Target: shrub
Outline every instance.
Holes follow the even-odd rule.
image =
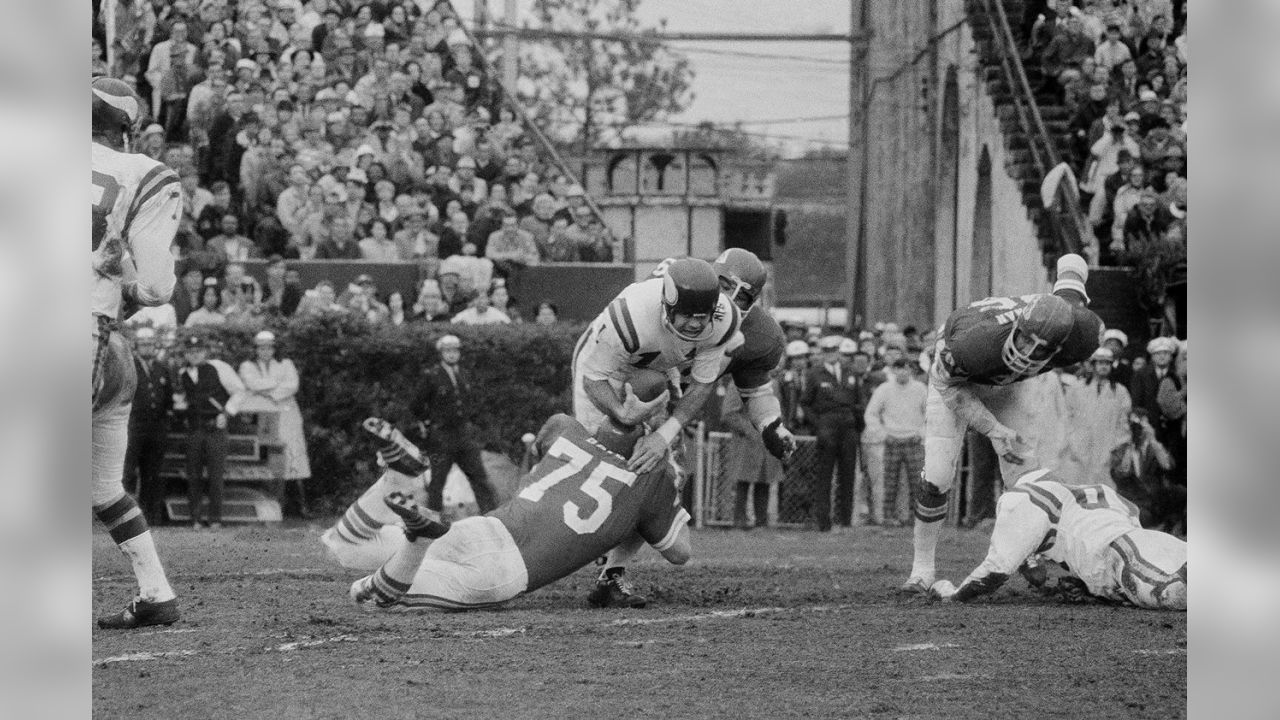
[[[297,397],[304,418],[312,469],[307,499],[318,510],[337,510],[349,502],[372,481],[374,445],[360,428],[360,421],[369,416],[385,417],[405,429],[418,419],[410,417],[408,405],[426,368],[439,360],[434,341],[448,333],[463,340],[463,365],[472,371],[476,396],[474,419],[481,445],[491,451],[505,453],[518,463],[523,450],[520,435],[536,431],[550,414],[571,411],[571,355],[583,325],[564,324],[549,328],[531,324],[492,326],[463,326],[444,323],[418,323],[397,327],[371,326],[358,318],[340,314],[327,315],[274,322],[268,326],[277,336],[278,356],[292,359],[299,369],[300,387]],[[200,330],[221,344],[221,356],[234,366],[251,356],[254,328],[214,327]]]

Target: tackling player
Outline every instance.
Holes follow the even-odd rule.
[[[426,467],[419,452],[384,422],[371,418],[364,426],[387,442],[379,454],[389,471],[353,505],[339,525],[326,532],[322,540],[343,565],[376,571],[352,584],[350,596],[358,604],[379,608],[405,607],[456,610],[490,607],[553,582],[584,566],[631,533],[638,532],[670,562],[681,565],[691,556],[687,513],[680,504],[674,476],[666,463],[642,474],[626,469],[626,459],[645,430],[640,426],[625,426],[610,417],[592,434],[567,415],[555,415],[544,424],[534,442],[542,458],[521,481],[521,490],[508,502],[488,514],[449,523],[419,506],[412,496],[421,492]],[[660,397],[665,391],[665,374],[644,370],[629,378],[634,393],[642,401]],[[391,524],[403,520],[403,530]]]
[[[1025,474],[998,502],[994,528],[986,558],[957,589],[947,579],[934,582],[931,595],[944,600],[965,602],[998,589],[1027,558],[1037,553],[1062,565],[1096,597],[1149,609],[1186,610],[1187,583],[1186,542],[1163,532],[1143,529],[1139,524],[1137,507],[1110,488],[1102,485],[1067,486],[1047,469]]]
[[[1036,294],[1017,297],[989,297],[952,312],[941,329],[935,348],[926,403],[925,466],[915,507],[914,555],[911,573],[903,591],[927,593],[934,580],[936,548],[967,427],[992,439],[1006,485],[1011,485],[1018,475],[1038,466],[1043,387],[1032,379],[1055,368],[1086,361],[1098,347],[1102,330],[1101,319],[1086,308],[1087,265],[1079,255],[1068,254],[1059,259],[1053,294]]]
[[[169,248],[178,227],[183,201],[178,177],[170,168],[144,155],[128,153],[128,141],[141,116],[141,100],[127,84],[112,78],[100,77],[92,80],[92,157],[91,291],[92,379],[92,499],[94,512],[131,563],[138,585],[138,595],[120,612],[97,619],[100,628],[117,629],[172,623],[180,619],[176,597],[162,566],[149,528],[135,500],[124,491],[122,482],[130,412],[136,377],[130,349],[117,328],[122,305],[158,306],[169,300],[175,283],[174,260]]]
[[[740,330],[744,340],[722,358],[718,378],[729,374],[743,401],[748,416],[761,435],[763,443],[771,454],[781,460],[789,458],[797,446],[794,436],[782,423],[781,405],[773,389],[770,374],[780,363],[786,344],[785,335],[776,320],[761,306],[755,304],[767,281],[767,270],[756,255],[744,249],[732,248],[724,251],[712,264],[721,294],[732,302],[742,314]],[[635,593],[625,574],[625,565],[641,547],[641,540],[633,538],[609,554],[597,580],[597,585],[588,598],[589,603],[598,607],[617,605],[629,607],[644,607],[647,599]],[[667,259],[654,270],[653,278],[662,278],[677,260]]]

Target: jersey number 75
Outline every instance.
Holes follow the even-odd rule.
[[[581,490],[597,502],[596,507],[586,518],[581,517],[582,508],[570,499],[563,504],[563,521],[569,528],[582,535],[593,533],[601,527],[612,511],[612,496],[604,484],[607,479],[615,480],[628,488],[635,483],[637,477],[635,473],[602,461],[564,437],[560,437],[549,448],[547,455],[563,460],[565,464],[551,471],[544,477],[526,487],[518,495],[521,499],[538,502],[550,488],[567,479],[585,477],[580,486]],[[594,462],[596,466],[588,473],[584,472]]]

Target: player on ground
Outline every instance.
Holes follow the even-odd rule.
[[[780,363],[786,343],[782,328],[763,307],[755,304],[767,280],[767,271],[756,255],[744,249],[732,248],[723,252],[712,264],[720,290],[742,313],[741,328],[743,342],[728,352],[722,360],[719,376],[729,375],[743,400],[747,412],[769,452],[777,458],[785,460],[795,451],[796,443],[793,434],[782,424],[781,406],[774,392],[770,374]],[[608,555],[588,602],[595,607],[611,606],[644,607],[647,599],[635,593],[625,574],[625,565],[641,547],[641,540],[633,537]],[[654,270],[653,278],[662,278],[675,259],[667,259]]]
[[[1110,488],[1102,485],[1066,486],[1048,470],[1041,469],[1024,475],[1013,488],[1001,496],[987,557],[958,588],[945,579],[934,583],[931,594],[944,600],[965,602],[998,589],[1027,558],[1037,553],[1067,568],[1073,582],[1059,583],[1070,594],[1078,593],[1081,582],[1092,596],[1149,609],[1185,610],[1187,586],[1186,542],[1165,533],[1140,528],[1137,507]]]
[[[127,143],[141,116],[141,101],[129,86],[116,79],[102,77],[92,80],[92,181],[91,272],[92,394],[92,499],[94,512],[131,563],[138,583],[138,594],[121,612],[97,619],[101,628],[115,629],[172,623],[180,618],[176,596],[165,575],[149,528],[135,500],[124,491],[122,482],[131,404],[137,380],[129,347],[118,328],[122,305],[156,306],[168,302],[175,283],[174,261],[169,249],[182,213],[182,198],[178,176],[166,166],[146,156],[127,152]]]
[[[1087,360],[1098,347],[1102,328],[1101,320],[1087,308],[1087,267],[1080,255],[1068,254],[1059,259],[1053,294],[985,298],[952,313],[940,331],[930,377],[926,408],[925,467],[915,508],[913,567],[903,591],[926,593],[934,581],[936,548],[967,427],[990,437],[999,456],[1002,475],[1008,487],[1022,473],[1036,468],[1039,464],[1043,405],[1041,384],[1029,380],[1051,370]]]
[[[588,564],[627,535],[637,531],[670,562],[683,565],[690,555],[687,512],[680,506],[674,475],[665,463],[644,474],[626,469],[627,460],[644,427],[622,425],[610,418],[592,435],[568,415],[555,415],[543,425],[534,443],[542,458],[521,481],[521,490],[508,502],[487,515],[471,517],[451,524],[419,506],[409,494],[423,488],[421,454],[381,420],[366,421],[366,427],[387,441],[382,458],[399,453],[401,458],[387,462],[388,472],[350,508],[343,520],[322,539],[343,565],[376,571],[352,584],[350,595],[357,604],[379,608],[405,607],[457,610],[491,607],[561,578]],[[663,373],[642,370],[630,378],[634,394],[642,401],[662,396],[667,380]],[[372,500],[389,489],[376,508]],[[403,520],[403,530],[391,524]]]

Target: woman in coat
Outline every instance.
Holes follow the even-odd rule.
[[[1132,405],[1130,395],[1125,387],[1110,377],[1115,358],[1108,348],[1099,348],[1090,359],[1093,372],[1086,381],[1067,388],[1066,401],[1068,412],[1068,448],[1064,454],[1066,460],[1058,471],[1069,484],[1100,484],[1114,487],[1110,470],[1112,450],[1130,441],[1129,415]]]
[[[311,475],[301,413],[295,398],[299,385],[299,376],[294,363],[288,359],[276,359],[275,334],[264,330],[254,336],[255,358],[240,363],[239,374],[251,396],[244,406],[244,411],[273,412],[278,415],[278,436],[284,447],[284,470],[279,491],[283,491],[283,482],[297,481],[300,495],[299,502],[305,515],[305,498],[301,496],[302,484]]]

